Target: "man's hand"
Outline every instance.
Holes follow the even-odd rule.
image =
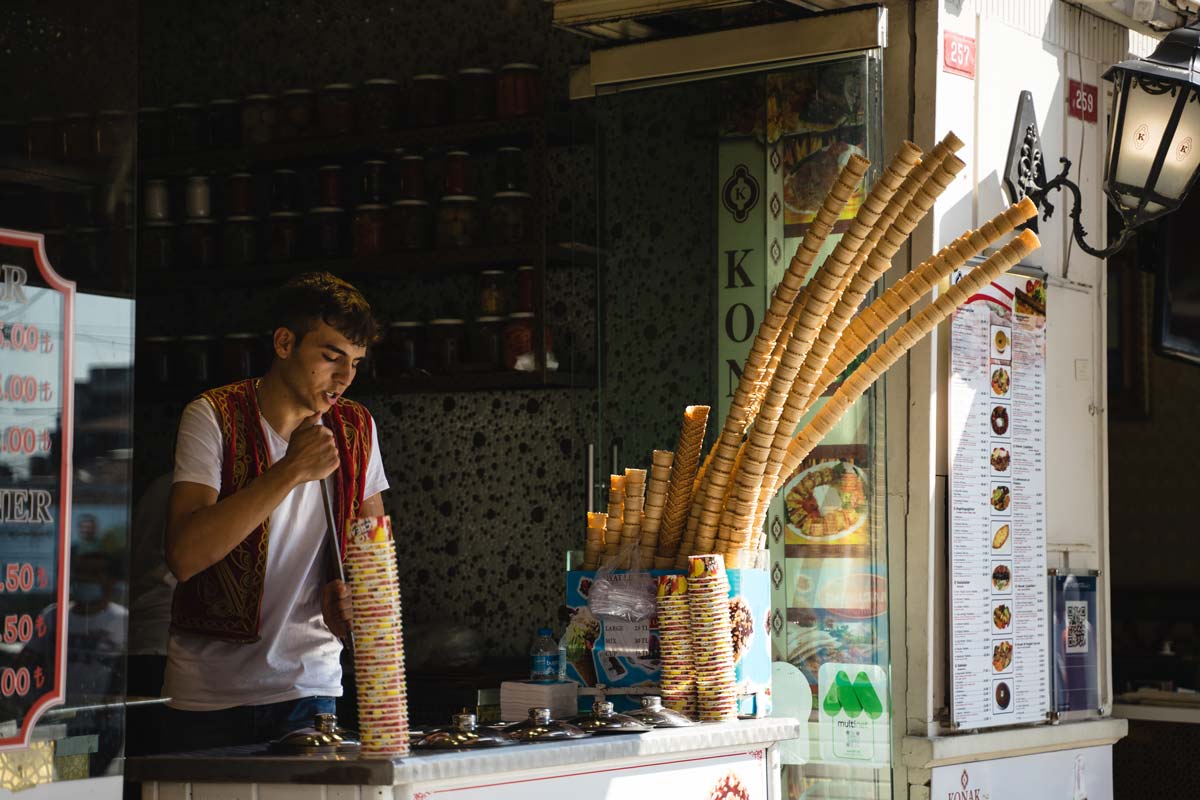
[[[292,433],[285,456],[280,463],[286,463],[298,484],[316,480],[322,480],[334,472],[339,466],[339,458],[333,434],[328,428],[317,424],[321,416],[318,412],[303,421],[297,429]]]
[[[343,582],[336,579],[323,586],[321,597],[321,605],[323,618],[326,624],[334,635],[343,639],[349,634],[351,621],[353,617],[352,604],[349,587]]]

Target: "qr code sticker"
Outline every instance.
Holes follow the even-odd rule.
[[[1089,640],[1088,605],[1086,601],[1066,601],[1066,621],[1067,625],[1065,650],[1067,654],[1078,653],[1087,653],[1089,649]]]

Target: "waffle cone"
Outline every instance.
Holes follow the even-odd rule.
[[[657,554],[663,557],[674,557],[678,551],[692,501],[699,469],[700,454],[710,412],[710,406],[698,405],[685,408],[670,471],[667,486],[667,498],[659,531]]]

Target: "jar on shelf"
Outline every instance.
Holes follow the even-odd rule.
[[[398,373],[412,372],[421,367],[422,337],[422,323],[415,321],[399,321],[389,324],[383,349],[386,354],[384,358],[385,368]]]
[[[313,90],[304,88],[286,90],[281,96],[278,116],[277,137],[281,140],[296,140],[308,138],[314,135],[317,125],[317,97]]]
[[[185,211],[188,219],[204,219],[212,216],[212,208],[210,182],[208,176],[193,176],[188,178],[185,191]]]
[[[508,298],[505,283],[505,273],[501,270],[484,270],[479,273],[479,308],[481,315],[498,317],[507,313]]]
[[[443,197],[437,213],[436,234],[436,243],[439,248],[454,248],[471,247],[478,243],[480,226],[478,200],[475,196],[458,195]]]
[[[471,178],[471,166],[469,153],[463,150],[452,150],[446,153],[443,164],[443,195],[470,195],[473,185]]]
[[[456,372],[461,366],[463,358],[465,341],[465,323],[463,319],[448,318],[432,319],[428,326],[429,354],[429,370],[440,372]]]
[[[532,237],[532,196],[526,192],[505,191],[494,194],[489,209],[489,228],[492,242],[498,244],[515,244],[529,241]]]
[[[165,109],[157,107],[145,107],[138,110],[137,129],[137,146],[140,157],[145,159],[161,157],[167,152],[167,126]]]
[[[346,135],[353,132],[355,126],[356,108],[353,85],[348,83],[333,83],[322,87],[318,100],[318,115],[321,134],[328,136]]]
[[[166,221],[170,220],[168,187],[166,179],[152,179],[145,182],[143,192],[143,201],[144,217],[146,221]]]
[[[504,362],[504,332],[506,324],[505,318],[501,316],[481,316],[476,318],[471,343],[471,361],[482,369],[490,371],[500,371]]]
[[[172,336],[149,336],[142,339],[137,367],[137,372],[145,388],[153,390],[162,390],[172,385],[172,365],[174,361],[176,341]]]
[[[536,269],[531,265],[523,265],[517,267],[515,275],[515,290],[513,310],[517,312],[534,312]]]
[[[392,203],[390,225],[390,242],[389,249],[402,251],[430,250],[433,221],[429,201],[417,199],[401,199]]]
[[[301,193],[298,173],[292,169],[277,169],[272,172],[271,179],[271,212],[299,211],[301,203]]]
[[[425,157],[418,155],[407,154],[400,158],[398,168],[398,197],[404,199],[426,199],[425,175]]]
[[[94,135],[93,122],[91,116],[85,113],[72,113],[63,118],[60,125],[61,136],[59,157],[64,161],[70,163],[82,163],[91,160],[94,156]]]
[[[485,121],[494,117],[496,106],[496,76],[492,69],[480,68],[467,68],[458,71],[454,102],[454,117],[456,121],[463,122]]]
[[[416,127],[428,127],[446,124],[450,118],[450,81],[445,74],[421,74],[413,77],[410,89],[409,111],[412,125]]]
[[[149,221],[140,226],[140,242],[138,257],[141,269],[149,271],[159,271],[171,269],[174,265],[173,261],[176,235],[176,226],[168,221]]]
[[[386,206],[379,204],[364,204],[356,208],[353,221],[352,242],[353,256],[359,258],[376,256],[382,254],[386,248],[387,222],[388,210]]]
[[[302,232],[302,216],[299,212],[291,211],[275,211],[268,216],[267,255],[269,261],[279,263],[294,260],[299,257]]]
[[[385,189],[387,165],[385,161],[372,159],[362,163],[359,170],[359,204],[383,204],[385,200]]]
[[[260,145],[270,143],[274,138],[277,119],[276,99],[272,94],[250,94],[243,99],[241,113],[241,137],[243,145]]]
[[[103,110],[97,115],[95,129],[94,151],[97,158],[107,161],[116,157],[128,141],[132,145],[131,141],[133,132],[132,115],[122,110]]]
[[[515,312],[509,315],[504,331],[504,364],[507,369],[522,371],[532,371],[538,367],[538,359],[534,350],[534,314],[530,312]],[[546,348],[550,347],[548,330],[546,336]]]
[[[540,77],[540,69],[537,65],[528,63],[512,63],[502,66],[497,82],[497,113],[500,118],[512,118],[540,112],[542,107]]]
[[[210,101],[207,107],[208,139],[211,147],[215,149],[234,149],[240,146],[241,134],[241,111],[238,100],[229,98],[223,98]]]
[[[222,267],[229,268],[249,266],[255,264],[259,259],[257,242],[259,222],[257,217],[246,215],[226,217],[222,233]]]
[[[401,95],[399,81],[389,78],[376,78],[365,81],[362,86],[359,117],[361,132],[368,133],[391,131],[398,127],[400,115]]]
[[[220,341],[220,375],[218,379],[228,383],[249,378],[257,374],[256,368],[259,360],[256,355],[258,340],[256,334],[245,332],[227,334]]]
[[[206,270],[216,268],[218,260],[218,227],[216,221],[210,218],[200,218],[186,220],[180,229],[181,252],[186,266],[191,269]]]
[[[203,108],[199,103],[187,102],[173,105],[168,109],[167,117],[168,127],[168,149],[174,153],[190,153],[206,148],[207,118]]]
[[[216,337],[211,335],[191,335],[180,337],[180,368],[177,375],[194,387],[209,387],[217,381],[214,369],[216,344]]]
[[[341,207],[321,206],[310,209],[308,216],[309,250],[321,258],[332,259],[344,258],[346,251],[345,245],[346,213]]]
[[[251,173],[241,172],[230,175],[227,182],[226,213],[231,216],[246,216],[254,214],[254,179]]]
[[[526,170],[523,152],[520,148],[511,146],[499,147],[496,153],[496,191],[523,191],[526,186]]]
[[[344,196],[343,170],[339,164],[329,164],[320,167],[317,171],[318,195],[319,205],[326,207],[342,207]]]
[[[29,160],[52,160],[60,158],[62,146],[59,142],[58,136],[61,132],[53,118],[41,116],[32,118],[26,130],[26,152]]]

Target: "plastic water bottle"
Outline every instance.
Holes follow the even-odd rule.
[[[536,682],[555,682],[558,678],[558,647],[552,636],[552,629],[543,627],[538,629],[536,638],[531,651],[532,664],[530,680]]]

